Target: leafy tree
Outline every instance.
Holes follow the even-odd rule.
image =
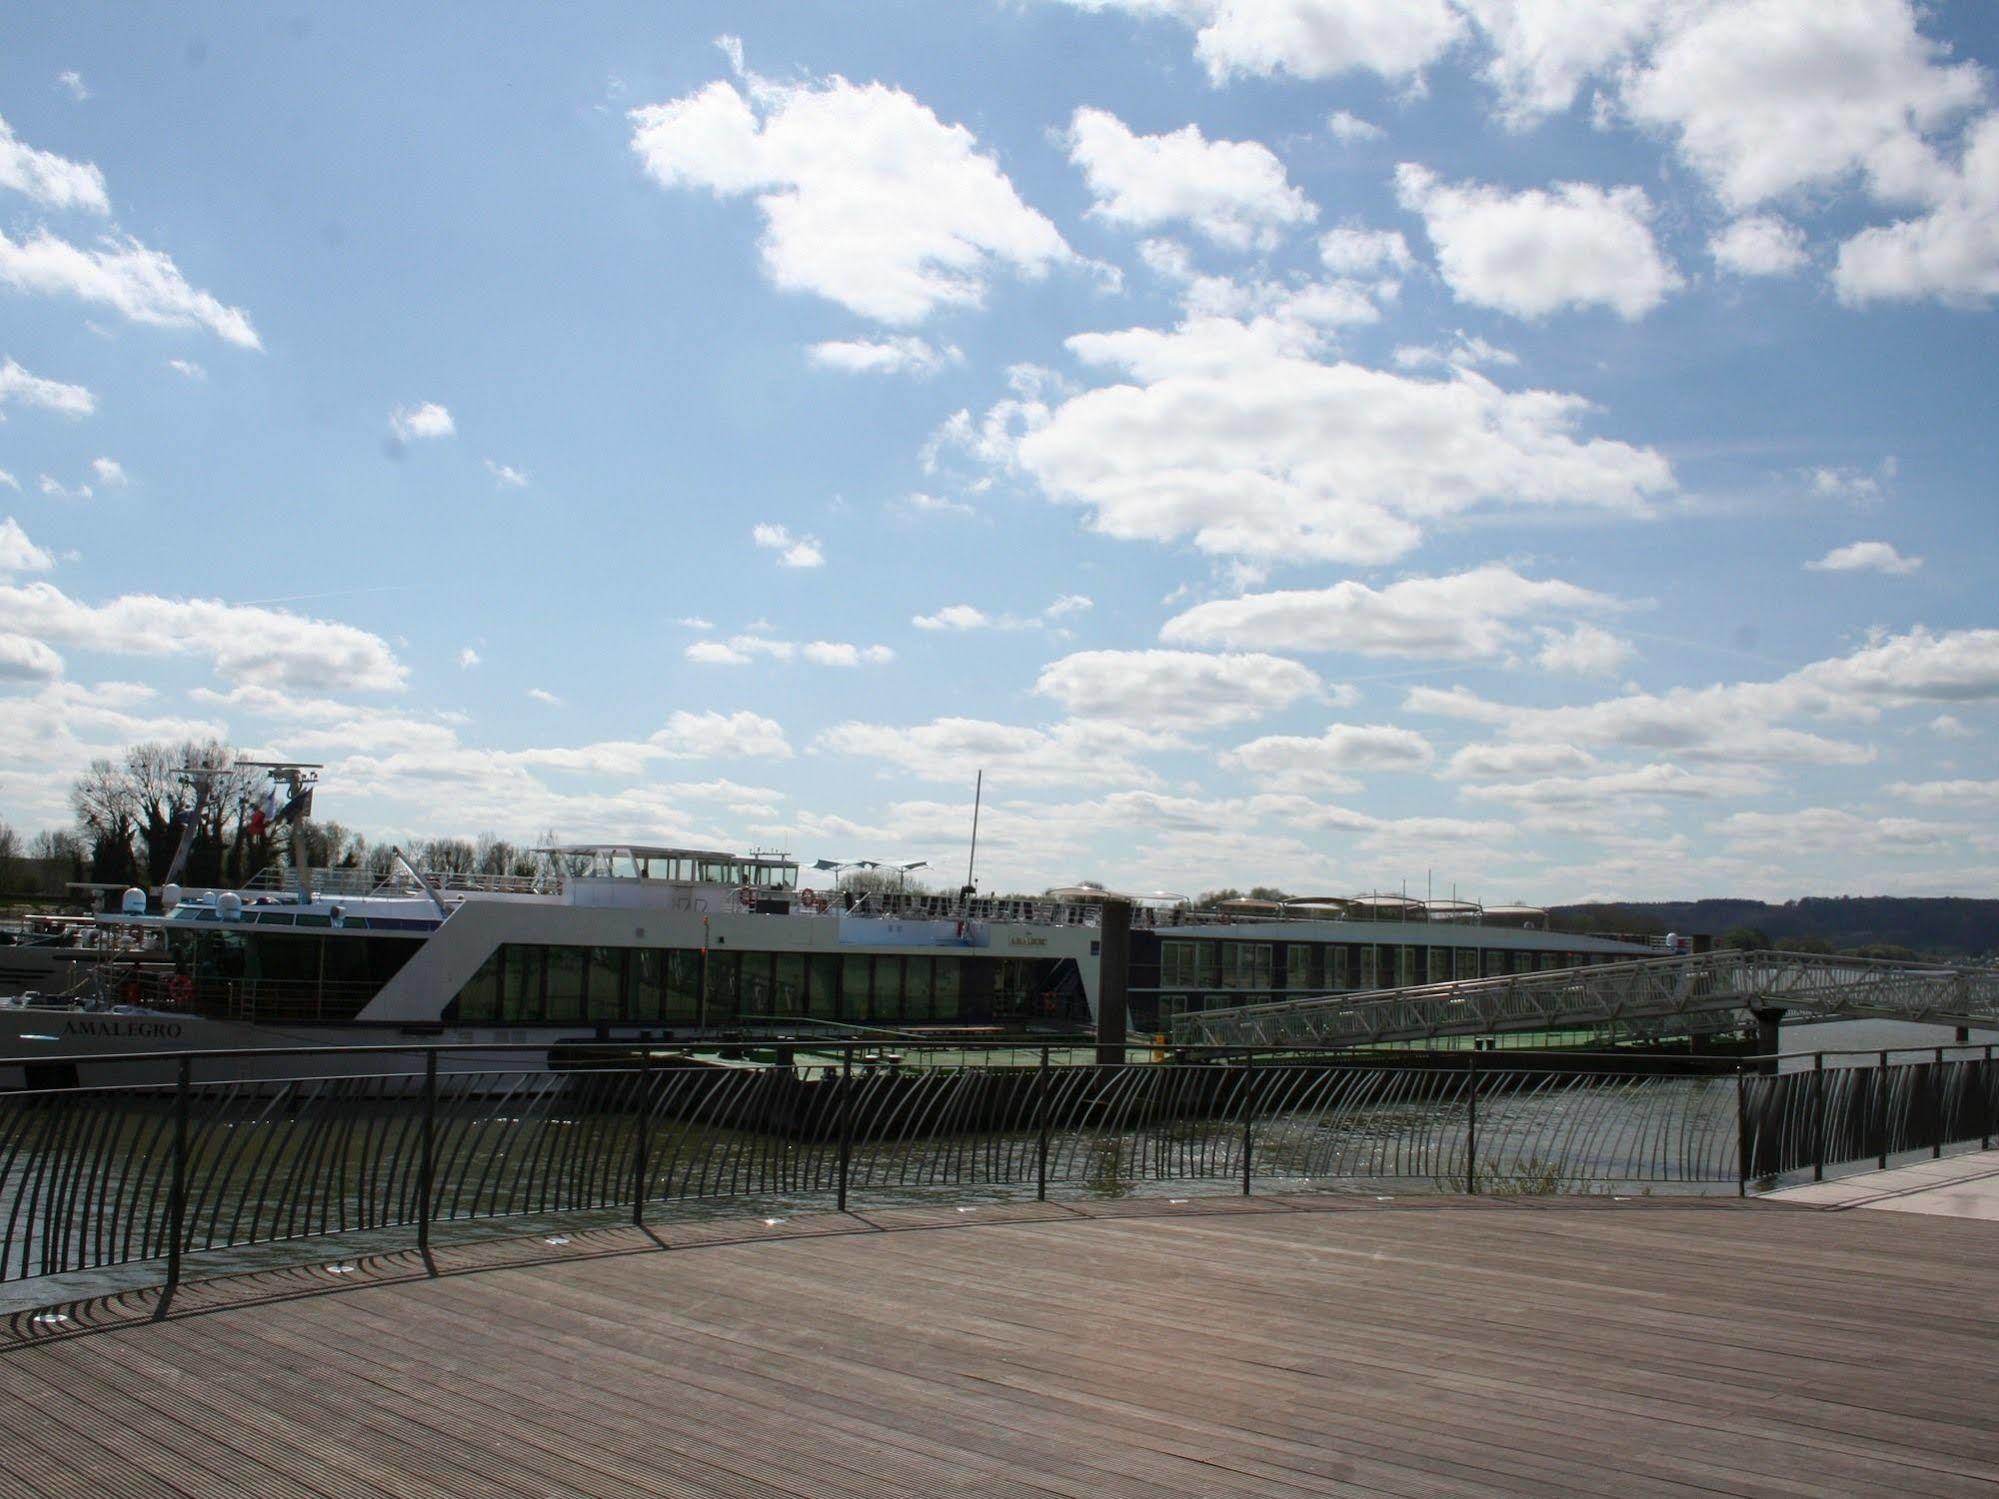
[[[1716,940],[1716,947],[1741,951],[1756,951],[1767,950],[1771,946],[1769,938],[1762,930],[1749,926],[1736,926],[1721,934]]]

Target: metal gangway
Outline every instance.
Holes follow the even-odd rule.
[[[1778,952],[1712,952],[1264,1003],[1181,1015],[1172,1026],[1175,1043],[1223,1046],[1356,1046],[1619,1024],[1655,1033],[1677,1019],[1712,1025],[1724,1012],[1745,1011],[1764,1019],[1888,1019],[1964,1027],[1999,1028],[1999,968],[1954,966]]]

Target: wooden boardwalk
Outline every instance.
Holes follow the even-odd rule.
[[[244,1282],[237,1296],[192,1287],[177,1316],[0,1350],[0,1465],[10,1493],[69,1499],[111,1494],[320,1499],[360,1496],[1032,1495],[1037,1496],[1979,1493],[1999,1479],[1999,1229],[1981,1223],[1732,1202],[1307,1199],[913,1212],[770,1225],[767,1242],[719,1243],[723,1229],[680,1234],[666,1253],[631,1230],[561,1239],[544,1263],[372,1285],[333,1280],[323,1268]]]

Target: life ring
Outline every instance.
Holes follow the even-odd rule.
[[[192,1000],[194,993],[194,982],[187,974],[176,973],[167,978],[164,985],[164,994],[168,1002],[175,1005],[185,1005]]]

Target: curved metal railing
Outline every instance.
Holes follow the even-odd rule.
[[[425,1249],[434,1225],[589,1212],[629,1213],[635,1222],[681,1203],[847,1207],[855,1200],[977,1202],[1012,1196],[1132,1195],[1199,1183],[1234,1191],[1378,1186],[1470,1193],[1742,1188],[1753,1178],[1991,1134],[1999,1104],[1992,1054],[1767,1077],[1729,1059],[1668,1075],[1634,1072],[1632,1057],[1502,1062],[1492,1052],[1387,1066],[1298,1053],[1098,1064],[1092,1051],[997,1052],[994,1063],[928,1065],[919,1048],[888,1059],[873,1047],[812,1044],[766,1064],[698,1064],[679,1054],[574,1059],[579,1070],[546,1071],[541,1055],[385,1048],[184,1056],[173,1084],[26,1090],[0,1096],[0,1281],[161,1259],[171,1285],[185,1255],[370,1230],[410,1229]]]

